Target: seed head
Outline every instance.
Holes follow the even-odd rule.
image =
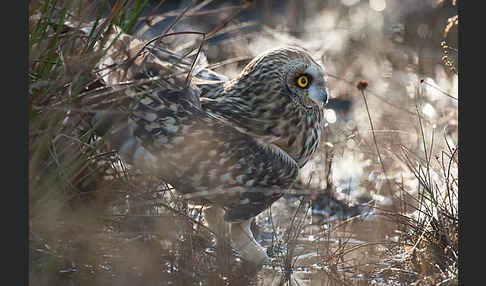
[[[368,81],[364,80],[359,80],[356,84],[357,89],[362,91],[366,89],[368,86]]]

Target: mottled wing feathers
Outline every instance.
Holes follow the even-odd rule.
[[[121,152],[127,161],[137,166],[160,176],[191,200],[214,202],[227,208],[226,217],[230,220],[247,219],[256,215],[265,209],[281,196],[283,191],[292,184],[298,173],[298,166],[293,159],[276,147],[258,141],[246,134],[242,133],[202,110],[190,101],[184,93],[189,91],[159,91],[141,99],[130,116],[131,133],[121,145]]]

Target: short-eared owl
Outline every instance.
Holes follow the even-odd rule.
[[[324,121],[323,113],[328,97],[323,69],[304,49],[296,47],[284,47],[266,51],[252,60],[235,79],[219,81],[223,77],[204,69],[195,75],[190,86],[185,86],[185,72],[183,77],[179,65],[164,51],[125,34],[118,35],[114,32],[107,41],[99,41],[99,48],[108,49],[97,66],[97,74],[106,84],[118,92],[117,97],[110,99],[118,110],[124,110],[122,114],[103,112],[96,114],[91,121],[98,130],[128,163],[147,172],[157,174],[192,201],[202,201],[213,205],[230,225],[233,246],[240,252],[242,257],[256,264],[261,264],[267,257],[260,245],[255,241],[249,227],[250,220],[272,205],[295,181],[299,171],[311,157],[318,146]]]

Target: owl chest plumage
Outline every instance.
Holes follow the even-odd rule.
[[[301,169],[310,159],[316,150],[319,144],[321,136],[321,132],[323,124],[323,117],[322,112],[315,112],[317,113],[306,116],[295,116],[295,119],[287,122],[281,130],[287,130],[289,131],[284,131],[282,139],[274,143],[287,152],[290,156],[294,158]]]

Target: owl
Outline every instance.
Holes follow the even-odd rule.
[[[115,29],[111,35],[104,35],[106,41],[99,41],[95,49],[106,51],[97,65],[96,74],[114,92],[96,105],[97,109],[102,106],[106,110],[94,114],[90,121],[96,130],[112,148],[116,149],[124,160],[136,168],[158,176],[171,185],[189,201],[212,206],[205,216],[210,227],[220,219],[229,226],[232,245],[244,259],[259,266],[268,259],[265,251],[254,238],[249,228],[251,220],[278,200],[297,178],[299,171],[313,155],[319,143],[324,121],[323,114],[328,95],[323,68],[302,48],[291,46],[272,49],[264,52],[249,62],[239,75],[229,80],[206,68],[193,74],[189,86],[186,79],[188,65],[166,50],[149,45]],[[96,106],[86,98],[85,104]]]

